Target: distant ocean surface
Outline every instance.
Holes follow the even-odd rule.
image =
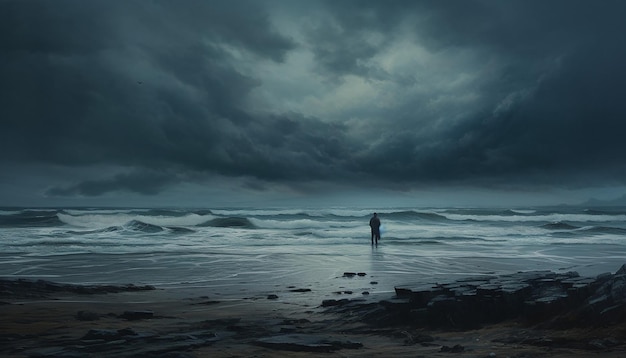
[[[256,295],[289,291],[288,288],[308,288],[324,297],[342,289],[367,291],[372,294],[393,292],[393,286],[416,282],[434,282],[469,276],[533,270],[576,271],[585,277],[615,271],[626,262],[626,208],[608,208],[600,210],[566,207],[526,209],[419,209],[405,208],[367,209],[334,208],[320,209],[112,209],[108,208],[36,209],[0,208],[0,278],[38,278],[67,283],[100,284],[148,284],[163,288],[200,289],[225,296]],[[376,247],[371,246],[368,222],[373,211],[377,211],[384,226],[381,243]],[[344,272],[364,272],[368,276],[352,280],[342,277]]]

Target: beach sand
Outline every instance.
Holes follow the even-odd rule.
[[[41,289],[35,292],[28,288],[6,287],[0,294],[0,355],[8,357],[316,357],[495,357],[626,357],[626,347],[621,340],[625,335],[625,324],[589,329],[541,329],[512,320],[471,330],[432,330],[399,325],[378,326],[364,321],[352,311],[334,311],[317,304],[304,304],[308,291],[278,294],[279,298],[267,297],[222,298],[203,295],[202,291],[174,292],[157,288],[148,290],[121,289],[117,292],[91,292],[83,293]],[[617,341],[610,348],[589,346],[595,340],[606,340],[606,336]],[[341,298],[358,299],[355,295],[345,295]]]

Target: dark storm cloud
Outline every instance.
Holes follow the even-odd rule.
[[[266,189],[271,182],[292,184],[310,181],[329,181],[408,187],[425,183],[474,183],[481,186],[515,182],[564,184],[601,178],[624,182],[626,142],[621,137],[625,130],[626,47],[621,37],[625,31],[626,5],[620,1],[370,1],[310,2],[303,11],[287,2],[229,1],[0,1],[0,158],[3,162],[44,163],[72,167],[105,165],[125,168],[124,173],[103,174],[100,179],[77,178],[48,190],[48,195],[91,196],[122,190],[151,195],[179,182],[204,180],[209,175],[262,179],[262,184],[247,180],[249,187]],[[309,105],[302,99],[315,85],[327,87],[317,91],[332,93],[353,78],[358,78],[383,94],[388,90],[395,103],[381,108],[377,102],[365,103],[325,116],[310,114],[335,104],[322,100]],[[268,83],[265,73],[269,65],[281,69],[301,51],[309,51],[313,63],[302,76],[311,80],[296,91]],[[416,58],[399,69],[387,64],[405,43],[418,47],[431,59],[423,63]],[[291,31],[278,28],[278,14],[302,18]],[[260,90],[285,95],[269,105],[253,95]],[[280,105],[291,101],[300,103],[296,111]],[[290,75],[278,70],[277,77]]]
[[[153,171],[140,171],[136,172],[116,175],[112,178],[108,178],[100,180],[89,180],[80,182],[80,183],[65,187],[55,187],[48,190],[46,194],[50,196],[73,196],[77,195],[84,196],[98,196],[110,192],[133,192],[148,195],[157,194],[166,187],[176,182],[175,177],[169,174]]]
[[[536,180],[538,175],[553,183],[576,181],[577,174],[597,171],[597,177],[607,176],[623,181],[626,166],[618,153],[626,152],[626,142],[618,138],[626,130],[625,111],[620,98],[626,98],[625,47],[621,38],[626,26],[622,20],[626,12],[626,5],[622,2],[557,1],[537,2],[515,1],[489,2],[475,1],[437,2],[396,1],[391,3],[358,1],[333,3],[338,32],[347,35],[340,41],[351,44],[347,51],[332,52],[328,55],[321,49],[315,52],[331,75],[358,75],[372,55],[364,34],[375,32],[388,39],[398,27],[409,26],[428,49],[451,57],[465,49],[476,52],[493,61],[494,70],[490,77],[483,78],[476,90],[482,100],[466,108],[461,119],[444,128],[427,128],[437,121],[424,114],[424,99],[420,98],[400,110],[414,114],[394,118],[407,132],[389,136],[358,161],[364,169],[376,161],[382,177],[407,181],[487,180],[498,177],[505,181],[518,180],[513,177],[527,176]],[[350,48],[367,49],[363,53],[353,52]],[[321,28],[318,33],[322,34],[329,30]]]
[[[175,166],[192,169],[241,172],[232,161],[235,148],[224,148],[224,144],[240,141],[240,126],[252,120],[239,106],[248,91],[259,84],[254,79],[240,73],[229,65],[230,55],[223,45],[271,61],[280,61],[293,45],[289,39],[273,32],[264,12],[254,1],[220,2],[188,1],[181,7],[172,2],[44,1],[5,1],[0,4],[1,24],[0,97],[2,112],[2,143],[4,159],[77,165],[97,163],[145,167]],[[117,177],[102,183],[87,182],[65,192],[96,193],[126,181],[127,177]]]

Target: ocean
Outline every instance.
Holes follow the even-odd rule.
[[[576,207],[545,207],[528,209],[406,208],[363,209],[359,208],[260,208],[160,209],[96,208],[0,208],[0,278],[31,278],[78,284],[145,284],[181,292],[203,292],[208,296],[230,298],[299,295],[305,290],[307,299],[317,301],[344,292],[371,297],[392,294],[394,286],[415,283],[434,283],[468,276],[502,274],[532,270],[575,271],[584,276],[594,276],[606,272],[614,272],[626,262],[626,208],[589,209]],[[383,226],[382,241],[376,247],[370,244],[369,219],[373,211],[378,211]],[[351,278],[344,277],[344,272],[365,273]]]

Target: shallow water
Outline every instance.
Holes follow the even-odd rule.
[[[99,209],[0,209],[0,276],[12,278],[29,277],[71,283],[122,283],[149,284],[165,288],[191,288],[226,297],[259,297],[273,293],[296,296],[292,289],[307,288],[313,290],[307,296],[317,299],[333,296],[333,292],[350,290],[359,295],[366,291],[373,296],[393,292],[393,286],[413,282],[438,282],[465,276],[533,270],[576,271],[585,276],[615,271],[626,262],[626,208],[599,209],[558,208],[492,209],[427,209],[393,208],[378,211],[384,226],[382,241],[378,246],[370,246],[368,221],[373,209],[332,208],[328,209]],[[365,272],[365,277],[344,278],[343,272]]]

